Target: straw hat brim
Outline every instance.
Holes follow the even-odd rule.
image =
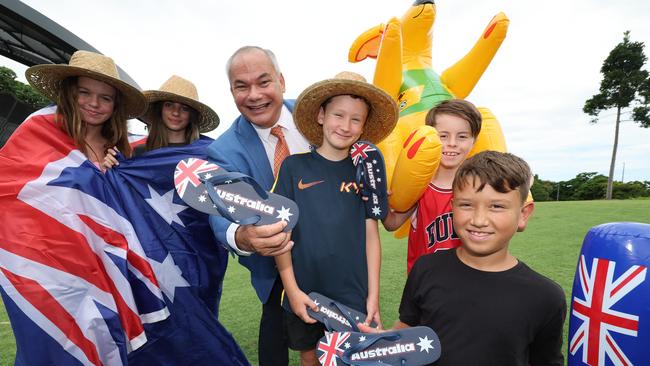
[[[216,112],[208,106],[196,100],[173,93],[156,90],[146,90],[143,93],[148,103],[147,109],[142,118],[148,125],[155,119],[153,107],[153,103],[161,101],[169,101],[181,103],[189,106],[196,110],[199,114],[199,132],[202,133],[208,132],[214,130],[219,125],[220,120]]]
[[[387,93],[371,84],[355,80],[341,79],[328,79],[316,83],[304,90],[299,96],[296,101],[293,114],[296,126],[307,140],[314,146],[321,146],[323,139],[323,132],[322,127],[317,120],[320,107],[328,98],[340,95],[356,95],[364,98],[371,106],[360,140],[366,140],[376,145],[389,135],[396,125],[398,117],[398,109],[396,103]]]
[[[53,101],[57,101],[61,88],[61,84],[63,80],[69,77],[82,76],[98,80],[106,83],[117,89],[122,95],[123,103],[127,118],[135,118],[142,115],[146,107],[146,101],[143,95],[138,89],[123,81],[116,78],[80,67],[58,64],[43,64],[30,67],[25,72],[26,78],[30,84],[42,94]]]

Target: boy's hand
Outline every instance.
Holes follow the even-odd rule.
[[[379,328],[380,327],[375,328],[371,327],[370,326],[363,323],[358,323],[357,326],[358,326],[360,331],[364,333],[380,333],[386,331]]]
[[[317,322],[317,321],[309,316],[306,309],[309,308],[314,311],[318,311],[318,307],[312,299],[306,294],[302,290],[298,290],[291,294],[287,294],[289,300],[291,308],[295,315],[299,317],[303,321],[309,324],[313,324]]]
[[[101,167],[105,170],[112,168],[115,165],[119,165],[119,161],[117,160],[116,156],[119,151],[116,146],[108,149],[104,158],[103,162],[101,163]]]
[[[369,326],[373,321],[377,324],[377,329],[383,329],[381,321],[379,308],[379,304],[377,299],[367,299],[367,317],[364,322],[364,324]]]

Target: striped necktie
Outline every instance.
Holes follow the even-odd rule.
[[[281,126],[277,125],[271,129],[270,134],[274,136],[278,139],[275,149],[273,169],[274,177],[278,178],[277,177],[280,167],[283,161],[286,157],[290,155],[287,143],[284,137],[284,134]]]

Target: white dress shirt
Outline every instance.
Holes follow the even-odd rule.
[[[309,151],[310,147],[309,142],[304,138],[295,125],[291,111],[284,105],[283,105],[279,119],[275,125],[269,128],[262,128],[254,124],[252,124],[260,139],[264,147],[270,166],[273,167],[276,146],[278,138],[270,134],[271,128],[278,125],[281,126],[290,154],[304,153]],[[235,233],[240,224],[233,223],[227,228],[226,237],[229,245],[237,254],[247,256],[253,253],[240,250],[236,245],[235,240]]]

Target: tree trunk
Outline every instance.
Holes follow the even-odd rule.
[[[617,111],[615,129],[615,136],[612,155],[609,173],[608,181],[607,186],[606,197],[607,201],[612,199],[613,183],[615,164],[618,141],[620,121],[620,116],[621,108],[618,106]]]

